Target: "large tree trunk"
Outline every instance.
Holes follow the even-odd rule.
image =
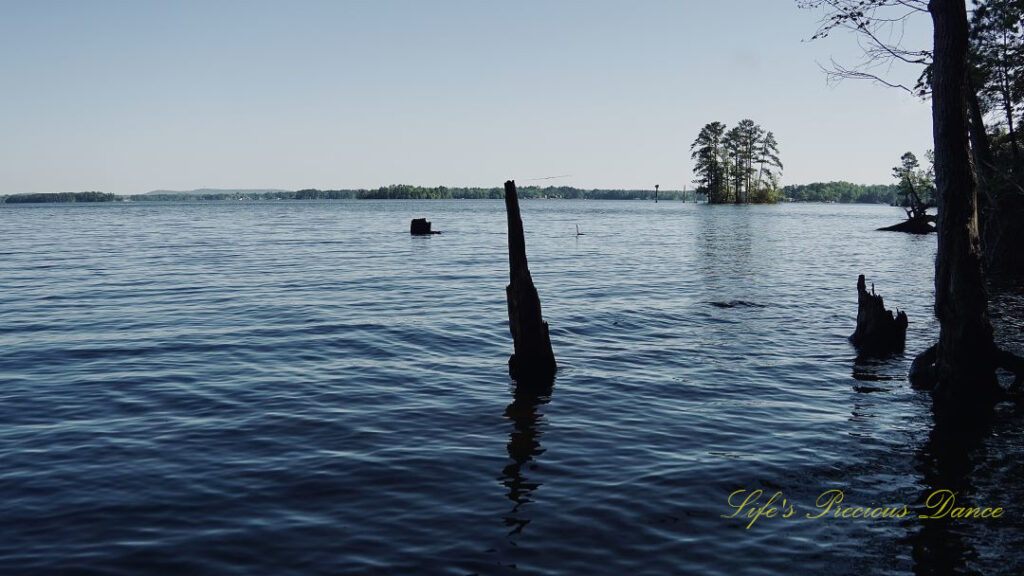
[[[935,312],[940,324],[940,336],[936,351],[936,401],[948,408],[976,405],[992,399],[998,387],[995,375],[995,347],[987,310],[987,295],[982,272],[982,258],[978,234],[977,191],[968,142],[967,103],[966,99],[967,77],[968,23],[964,0],[929,0],[929,10],[934,22],[933,107],[933,128],[938,209],[938,247],[935,272]]]

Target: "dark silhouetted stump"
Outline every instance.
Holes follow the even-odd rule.
[[[423,235],[440,234],[440,232],[435,232],[431,230],[431,223],[425,217],[411,220],[410,231],[411,235]]]
[[[506,289],[510,328],[514,343],[514,353],[509,360],[509,370],[511,377],[521,385],[549,386],[556,371],[556,364],[549,338],[548,326],[542,319],[540,300],[528,267],[525,249],[525,242],[516,189],[514,181],[506,181],[505,186],[505,201],[507,214],[510,272],[510,283]]]
[[[851,343],[863,354],[880,355],[902,352],[904,348],[908,321],[906,314],[898,310],[895,314],[885,309],[882,297],[874,293],[874,286],[869,294],[867,290],[864,275],[859,275],[858,280],[858,314],[856,331],[850,338]]]
[[[936,231],[935,226],[931,223],[935,221],[935,217],[930,215],[916,217],[912,217],[905,221],[897,224],[876,229],[879,231],[892,231],[909,233],[914,234],[928,234]]]

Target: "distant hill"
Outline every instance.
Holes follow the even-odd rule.
[[[204,188],[185,191],[177,190],[155,190],[148,192],[142,195],[185,196],[244,195],[251,195],[274,194],[292,191],[281,189],[218,189]]]

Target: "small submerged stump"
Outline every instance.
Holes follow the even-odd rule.
[[[894,313],[885,309],[882,296],[875,294],[873,284],[870,294],[866,288],[865,275],[859,275],[857,287],[858,291],[858,313],[856,330],[849,338],[852,344],[862,353],[873,355],[882,355],[902,352],[905,348],[906,332],[908,321],[906,313],[898,310]]]
[[[510,283],[506,289],[510,329],[514,342],[514,353],[509,359],[509,374],[520,385],[550,386],[557,368],[550,341],[547,323],[542,318],[540,301],[528,267],[525,249],[525,242],[516,189],[514,181],[506,181],[505,186],[505,201],[507,214],[510,272]]]
[[[931,224],[935,221],[935,217],[930,215],[915,217],[909,217],[906,221],[893,225],[876,229],[879,231],[891,231],[915,234],[928,234],[936,231],[935,225]]]
[[[432,228],[431,222],[424,218],[418,218],[411,221],[410,230],[410,235],[423,235],[440,234],[440,232],[432,231],[431,226]]]

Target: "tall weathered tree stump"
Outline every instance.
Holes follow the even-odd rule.
[[[505,186],[505,201],[507,214],[510,272],[510,283],[506,289],[510,329],[514,342],[514,353],[509,360],[509,370],[511,377],[519,383],[550,384],[557,368],[550,342],[547,323],[542,320],[540,300],[528,267],[525,246],[525,242],[516,189],[514,181],[506,181]]]
[[[894,313],[885,309],[882,296],[875,294],[873,284],[870,294],[866,288],[865,275],[859,275],[857,287],[858,291],[858,313],[856,330],[849,340],[862,354],[881,355],[901,352],[905,349],[906,332],[908,321],[906,313],[898,310]]]

